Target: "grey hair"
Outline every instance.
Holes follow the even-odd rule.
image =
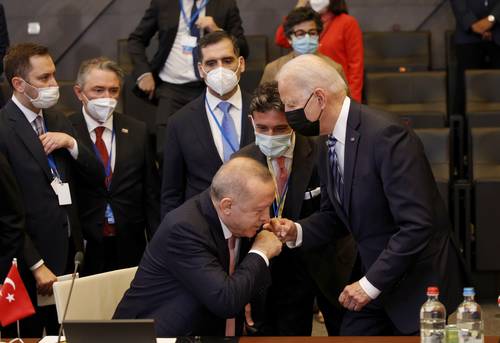
[[[82,62],[79,68],[76,81],[76,84],[83,88],[87,77],[91,70],[96,69],[114,72],[118,78],[121,86],[123,79],[124,75],[124,71],[118,64],[118,63],[106,57],[98,57],[92,59],[86,60]]]
[[[286,63],[279,72],[276,78],[279,84],[292,82],[297,85],[297,88],[303,93],[303,97],[308,97],[313,92],[315,88],[323,88],[335,94],[347,94],[347,85],[335,68],[326,62],[320,57],[310,54],[304,54],[297,57]]]
[[[249,181],[255,179],[264,183],[273,183],[272,177],[268,169],[256,160],[246,157],[235,157],[221,167],[215,175],[212,181],[210,191],[212,199],[216,201],[219,201],[226,197],[237,198],[246,198],[253,190],[248,188],[247,185]]]

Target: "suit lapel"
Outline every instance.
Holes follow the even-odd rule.
[[[14,130],[33,157],[35,159],[46,175],[50,183],[53,177],[50,170],[47,157],[39,140],[31,125],[27,120],[21,110],[11,101],[10,101],[4,106],[9,116],[9,120],[12,121]]]
[[[115,162],[113,170],[113,177],[111,178],[110,191],[114,190],[116,184],[120,184],[119,179],[121,175],[120,170],[122,165],[124,148],[127,144],[128,128],[124,127],[120,115],[115,112],[113,115],[113,127],[115,135],[115,151],[114,149],[115,157]]]
[[[242,91],[242,109],[241,113],[242,117],[241,123],[242,123],[241,131],[240,148],[241,148],[255,141],[254,130],[250,120],[248,117],[248,114],[250,102],[250,97],[246,93]]]
[[[346,131],[344,161],[344,209],[349,217],[350,205],[350,201],[352,188],[352,184],[355,165],[357,158],[357,154],[360,136],[359,132],[357,131],[360,121],[360,105],[351,101]]]

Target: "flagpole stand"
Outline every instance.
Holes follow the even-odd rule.
[[[17,325],[17,335],[18,337],[13,339],[8,342],[9,343],[13,343],[17,342],[24,343],[24,342],[20,337],[20,325],[19,320],[16,321]]]

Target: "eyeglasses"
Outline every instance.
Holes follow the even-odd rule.
[[[318,30],[316,29],[312,29],[307,31],[302,30],[298,30],[293,32],[293,35],[297,38],[301,38],[305,36],[307,34],[312,37],[318,36],[319,34]]]

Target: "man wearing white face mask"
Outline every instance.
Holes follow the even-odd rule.
[[[310,336],[312,328],[312,310],[314,297],[318,296],[318,303],[324,315],[329,335],[338,335],[343,312],[336,298],[339,291],[347,284],[355,255],[353,238],[347,234],[320,249],[316,249],[305,253],[283,247],[281,255],[275,258],[271,266],[272,284],[269,288],[264,312],[253,308],[252,318],[259,334],[269,336]],[[276,189],[275,199],[270,211],[271,217],[292,217],[296,220],[304,218],[318,210],[320,201],[319,181],[315,164],[317,157],[317,145],[315,140],[296,134],[288,124],[284,112],[284,106],[281,101],[276,82],[260,84],[254,94],[249,109],[255,130],[256,143],[247,146],[234,155],[253,158],[268,167],[275,181]]]
[[[146,125],[126,115],[115,112],[123,77],[123,72],[116,62],[103,57],[82,62],[74,89],[76,95],[83,104],[81,112],[73,114],[70,118],[82,144],[93,150],[96,156],[101,162],[101,184],[94,186],[81,184],[77,191],[84,237],[87,241],[84,274],[94,274],[138,265],[146,244],[145,232],[150,239],[159,224],[159,175],[155,164],[152,146],[148,143]]]
[[[241,91],[238,85],[241,73],[245,71],[245,60],[240,54],[235,38],[223,31],[218,31],[206,35],[200,39],[198,56],[200,56],[199,71],[207,86],[205,92],[173,115],[169,120],[164,149],[161,207],[162,219],[165,214],[179,206],[193,196],[200,193],[209,186],[213,177],[219,168],[231,155],[242,147],[254,141],[253,128],[247,116],[250,96]]]
[[[88,184],[98,184],[99,165],[97,160],[89,149],[77,143],[72,125],[62,114],[47,110],[58,102],[59,94],[58,84],[55,78],[55,66],[46,47],[30,43],[26,43],[11,47],[4,59],[5,74],[13,91],[13,96],[0,113],[0,152],[6,156],[12,168],[21,192],[26,213],[26,240],[23,257],[19,263],[20,271],[33,303],[37,303],[36,294],[47,295],[52,294],[52,285],[58,275],[62,275],[73,269],[73,257],[76,251],[83,251],[83,241],[74,199],[77,174]],[[41,337],[44,327],[48,334],[57,334],[58,325],[54,306],[36,307],[36,315],[21,321],[21,334],[26,337]]]

